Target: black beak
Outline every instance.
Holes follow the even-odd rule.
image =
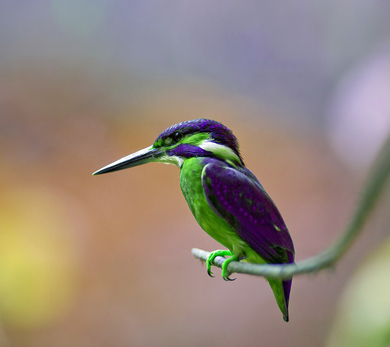
[[[151,162],[156,161],[164,152],[159,149],[153,148],[151,146],[144,149],[129,155],[118,160],[108,165],[93,173],[93,175],[98,175],[102,174],[121,170],[137,166]]]

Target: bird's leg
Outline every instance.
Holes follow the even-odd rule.
[[[228,256],[231,258],[226,259],[224,263],[222,265],[222,276],[224,280],[228,281],[232,281],[227,274],[227,268],[228,264],[232,261],[237,261],[239,258],[231,253],[231,251],[227,250],[218,250],[211,252],[209,256],[206,261],[207,270],[208,274],[210,277],[214,277],[212,272],[211,269],[211,264],[217,256],[221,256],[223,257]]]

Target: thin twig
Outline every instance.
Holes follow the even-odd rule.
[[[379,154],[375,162],[363,191],[362,197],[355,213],[345,231],[335,243],[317,255],[298,262],[294,264],[268,264],[264,265],[260,264],[252,264],[233,261],[228,265],[227,269],[229,273],[240,273],[273,278],[288,279],[295,275],[311,273],[315,273],[321,270],[334,266],[339,259],[343,256],[346,251],[359,234],[383,191],[386,181],[390,175],[390,137],[389,137]],[[206,261],[210,253],[193,247],[192,252],[196,258]],[[212,264],[220,268],[225,260],[223,257],[216,257]]]

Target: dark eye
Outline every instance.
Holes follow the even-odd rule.
[[[175,132],[172,136],[172,139],[175,140],[173,141],[177,143],[178,142],[182,139],[183,135],[179,132]]]

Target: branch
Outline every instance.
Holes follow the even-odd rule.
[[[293,275],[297,275],[311,273],[316,273],[324,269],[334,266],[346,251],[359,234],[383,191],[386,181],[390,175],[390,137],[389,137],[376,159],[363,191],[362,197],[354,214],[349,224],[339,239],[332,245],[320,253],[314,256],[292,264],[252,264],[233,261],[228,265],[227,269],[229,273],[240,273],[266,277],[271,278],[290,279]],[[193,247],[192,252],[195,257],[203,261],[206,261],[210,253]],[[220,268],[225,260],[223,257],[216,257],[212,264]]]

